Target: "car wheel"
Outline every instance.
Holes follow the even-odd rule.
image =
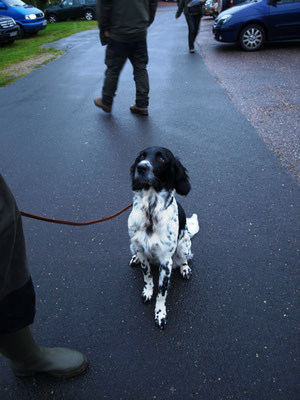
[[[18,24],[18,27],[19,31],[17,35],[17,39],[22,39],[24,37],[25,33],[24,29],[22,25]]]
[[[47,18],[49,23],[54,23],[58,21],[56,20],[58,20],[56,15],[54,14],[49,14]]]
[[[239,42],[242,48],[247,51],[255,51],[259,49],[263,44],[265,40],[265,33],[263,28],[259,25],[252,24],[247,26],[241,31],[239,38]]]
[[[94,12],[91,10],[86,10],[84,16],[87,21],[90,21],[94,19]]]

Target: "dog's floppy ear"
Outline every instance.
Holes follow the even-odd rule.
[[[178,159],[176,159],[175,164],[175,183],[174,187],[177,193],[181,195],[187,195],[189,192],[191,188],[189,181],[189,177],[186,169],[181,163]]]
[[[138,160],[138,156],[135,161],[130,168],[130,174],[131,178],[133,178],[136,166],[137,166]]]
[[[132,179],[133,177],[136,165],[136,161],[130,168],[130,175]]]

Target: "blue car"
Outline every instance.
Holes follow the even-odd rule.
[[[254,51],[259,49],[265,41],[269,41],[293,39],[300,39],[300,0],[250,0],[238,6],[226,10],[217,17],[213,26],[213,33],[216,40],[220,42],[238,42],[243,49],[247,51]]]
[[[28,34],[34,34],[41,30],[46,28],[47,24],[47,20],[45,18],[44,13],[40,10],[36,8],[31,5],[28,5],[21,0],[0,0],[0,14],[6,16],[11,17],[15,20],[18,25],[19,29],[19,33],[18,37],[23,37],[25,33]]]

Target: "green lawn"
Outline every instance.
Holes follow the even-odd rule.
[[[3,70],[22,61],[30,59],[47,53],[52,53],[54,57],[57,53],[61,53],[59,50],[42,48],[41,45],[60,39],[81,31],[97,28],[97,22],[93,21],[77,20],[78,21],[57,22],[59,23],[48,24],[45,30],[40,31],[37,35],[25,37],[24,39],[16,40],[13,44],[0,46],[0,86],[4,86],[17,78],[3,71]]]

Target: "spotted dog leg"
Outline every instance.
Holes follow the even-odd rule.
[[[189,279],[191,277],[192,273],[192,271],[188,264],[187,263],[180,266],[180,272],[183,278],[185,279]]]
[[[191,251],[191,241],[190,236],[187,230],[184,230],[181,235],[178,241],[177,248],[174,257],[173,261],[174,263],[174,267],[180,267],[180,271],[181,275],[184,279],[188,279],[192,276],[192,271],[188,264],[188,261],[192,259],[193,255]]]
[[[133,267],[137,266],[139,263],[140,262],[137,255],[135,255],[137,254],[133,255],[129,263],[130,266]]]
[[[144,303],[151,301],[153,294],[153,289],[154,285],[153,281],[153,277],[151,273],[151,267],[147,259],[139,254],[138,253],[138,257],[141,263],[141,267],[143,272],[144,282],[145,284],[142,293],[142,299]]]
[[[158,290],[158,294],[156,299],[155,312],[155,321],[157,325],[158,325],[160,329],[164,329],[165,324],[166,326],[167,318],[166,304],[167,292],[170,284],[170,280],[172,268],[172,262],[170,261],[165,264],[160,266],[159,285]]]
[[[132,256],[131,261],[130,259],[129,265],[133,267],[137,266],[140,262],[135,245],[132,243],[131,242],[130,248]]]

